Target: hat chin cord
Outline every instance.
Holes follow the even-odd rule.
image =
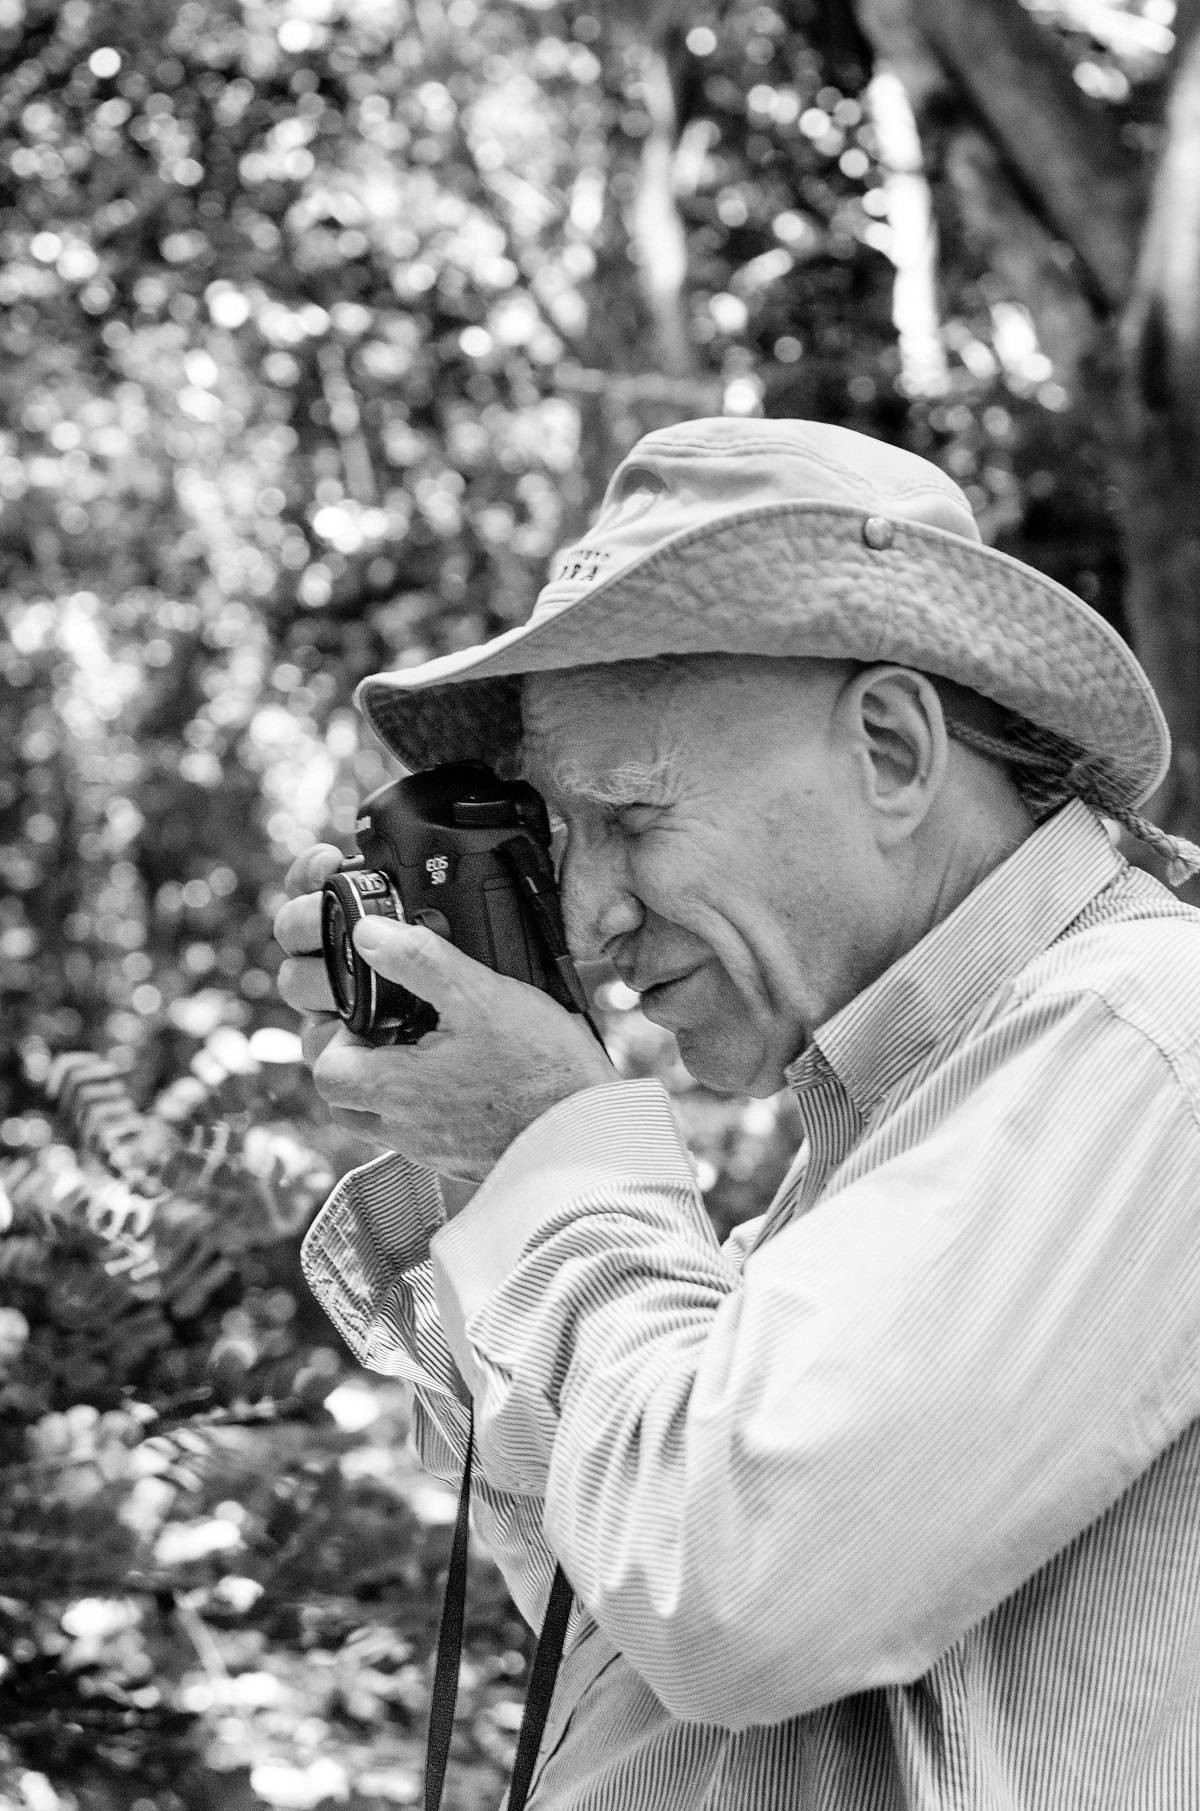
[[[1099,757],[1090,756],[1067,739],[1013,715],[1003,735],[993,735],[959,719],[951,710],[943,713],[948,734],[963,745],[1006,766],[1020,795],[1038,824],[1074,797],[1119,825],[1153,850],[1165,862],[1167,884],[1176,889],[1200,873],[1200,846],[1184,838],[1172,836],[1120,799],[1119,785]]]

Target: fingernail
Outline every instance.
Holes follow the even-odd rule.
[[[384,926],[372,917],[361,920],[355,928],[354,937],[355,946],[361,951],[367,952],[378,950],[384,943],[386,936]]]

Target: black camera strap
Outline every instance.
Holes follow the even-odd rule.
[[[496,852],[505,862],[515,877],[550,960],[577,1010],[584,1019],[596,1040],[604,1047],[603,1036],[590,1011],[586,993],[568,949],[555,889],[546,887],[537,847],[527,833],[522,833],[497,846]]]
[[[468,1425],[468,1440],[439,1631],[427,1737],[423,1811],[440,1811],[453,1728],[463,1638],[468,1560],[470,1491],[473,1460],[473,1410]],[[571,1588],[561,1568],[556,1565],[543,1624],[533,1658],[507,1802],[507,1811],[523,1811],[551,1703],[573,1599]]]
[[[424,1811],[439,1811],[451,1741],[458,1687],[465,1612],[465,1593],[468,1557],[470,1489],[473,1452],[473,1409],[468,1426],[468,1441],[440,1621],[426,1743],[424,1791]]]
[[[469,1512],[474,1443],[472,1410],[468,1426],[468,1440],[438,1639],[426,1751],[424,1811],[440,1811],[454,1722],[464,1625],[469,1535]],[[573,1600],[572,1589],[560,1566],[555,1568],[542,1627],[534,1654],[505,1811],[524,1810],[551,1703]],[[536,847],[527,834],[518,834],[496,848],[515,876],[551,960],[575,1006],[603,1048],[603,1040],[568,949],[555,894],[546,890]]]

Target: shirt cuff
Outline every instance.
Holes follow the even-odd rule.
[[[302,1267],[308,1284],[353,1351],[365,1362],[380,1303],[398,1275],[427,1259],[432,1235],[445,1220],[438,1177],[397,1153],[388,1153],[342,1177],[314,1222],[301,1248]]]
[[[442,1226],[431,1241],[434,1286],[447,1342],[465,1379],[475,1389],[481,1382],[466,1333],[470,1320],[511,1273],[530,1240],[572,1200],[604,1193],[619,1184],[695,1189],[695,1168],[676,1122],[667,1090],[655,1079],[601,1084],[575,1094],[548,1110],[516,1139],[467,1206],[455,1219]]]

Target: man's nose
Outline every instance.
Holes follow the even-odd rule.
[[[598,959],[611,955],[614,942],[638,928],[644,915],[642,906],[631,889],[623,863],[612,849],[568,847],[559,876],[565,927],[572,952],[579,960]]]

